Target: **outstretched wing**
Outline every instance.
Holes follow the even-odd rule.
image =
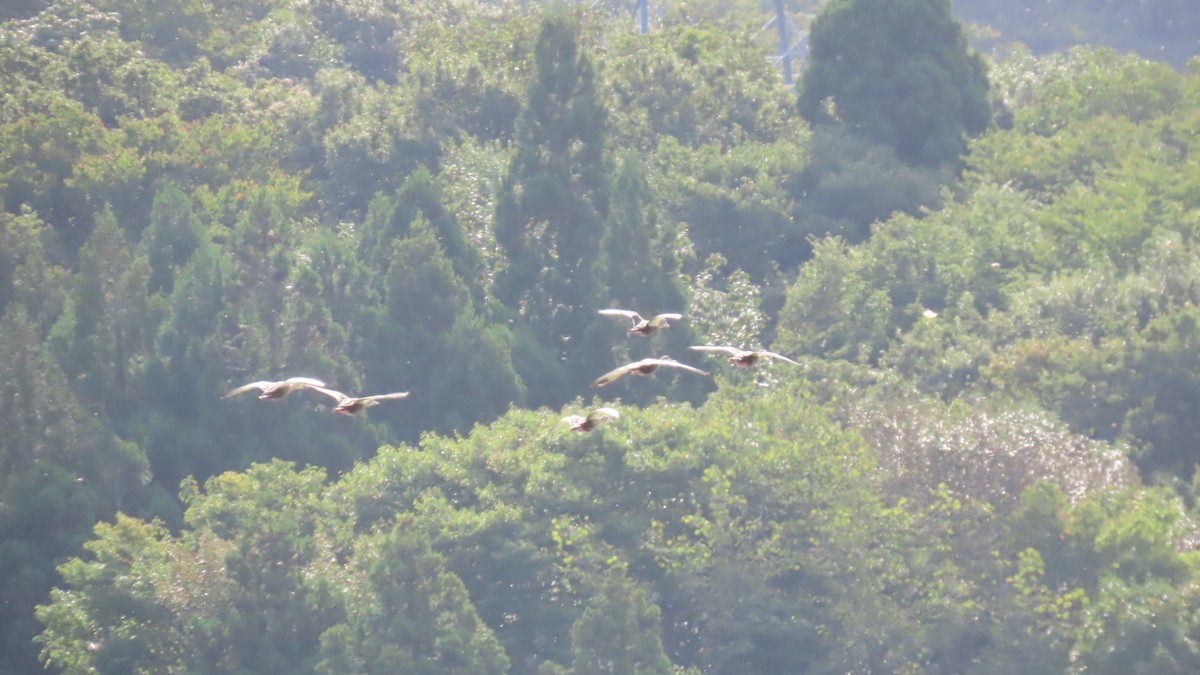
[[[682,315],[678,313],[663,313],[655,316],[648,322],[651,327],[656,328],[661,328],[669,326],[668,320],[682,320]]]
[[[722,352],[734,357],[739,356],[746,352],[743,350],[732,346],[716,345],[699,345],[695,346],[691,346],[690,349],[699,351],[716,352]]]
[[[358,400],[367,401],[378,401],[382,400],[406,398],[409,394],[409,392],[398,392],[394,393],[375,395],[362,397]]]
[[[640,322],[643,320],[639,313],[635,311],[621,309],[611,308],[599,310],[598,314],[609,316],[620,316],[629,319],[635,324]]]
[[[567,424],[573,429],[586,421],[585,417],[578,415],[568,415],[559,420],[558,425]]]
[[[351,397],[341,392],[323,387],[324,386],[310,386],[310,388],[321,393],[331,397],[339,404]]]
[[[612,370],[598,378],[593,383],[593,387],[602,387],[620,378],[629,372],[634,367],[641,365],[642,361],[624,365]]]
[[[672,367],[707,376],[710,373],[694,367],[671,359],[647,359],[644,361],[649,361],[657,363],[661,366]]]
[[[772,359],[779,360],[799,366],[801,365],[800,363],[780,354],[768,351],[759,351],[758,354]]]
[[[261,391],[265,391],[269,387],[277,383],[274,382],[265,381],[258,381],[240,386],[228,392],[223,398],[230,398],[253,389],[257,389]]]
[[[603,418],[619,418],[620,416],[619,412],[615,409],[610,407],[601,407],[590,412],[587,416],[587,420],[597,421]]]
[[[322,381],[314,378],[306,377],[292,377],[284,381],[285,383],[298,386],[307,387],[324,387],[325,383]]]

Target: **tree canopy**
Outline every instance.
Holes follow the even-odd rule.
[[[787,89],[768,59],[756,3],[667,3],[643,36],[613,7],[437,0],[415,2],[55,0],[0,9],[0,673],[600,673],[1187,673],[1196,670],[1199,480],[1196,475],[1200,258],[1200,61],[1181,68],[1092,45],[1050,55],[1012,45],[987,57],[971,52],[945,1],[792,3],[788,8],[816,18],[800,92]],[[352,397],[408,391],[353,415],[333,415],[334,397],[304,386],[279,399],[257,400],[258,387],[301,375]],[[668,367],[594,388],[594,379],[621,365],[667,355],[704,373]],[[604,307],[683,316],[644,338]],[[603,406],[606,422],[578,432],[567,422]],[[746,349],[740,359],[690,346]],[[1135,3],[1146,17],[1171,3]]]
[[[837,120],[852,132],[891,147],[908,163],[935,166],[957,162],[965,151],[967,139],[985,131],[991,119],[985,63],[980,55],[968,49],[965,32],[952,14],[949,0],[831,0],[811,26],[809,63],[800,86],[799,109],[805,118],[817,124]]]

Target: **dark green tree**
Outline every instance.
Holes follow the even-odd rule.
[[[843,122],[849,130],[895,148],[900,157],[909,163],[929,165],[956,163],[965,151],[965,139],[987,129],[991,114],[985,65],[981,57],[968,49],[963,28],[953,17],[949,0],[832,0],[814,22],[810,36],[810,60],[799,90],[800,114],[814,123]]]
[[[49,226],[26,208],[20,214],[0,213],[0,312],[9,309],[10,303],[20,304],[28,317],[35,322],[37,334],[45,335],[62,310],[70,280],[69,271],[48,261],[44,242]]]
[[[602,282],[608,296],[606,300],[620,307],[637,307],[652,311],[682,311],[685,305],[684,292],[680,282],[680,261],[677,253],[679,232],[662,218],[660,210],[656,207],[644,164],[636,155],[631,153],[621,159],[614,173],[613,197],[608,219],[601,238],[599,257]]]
[[[501,300],[520,315],[523,325],[541,346],[526,352],[541,364],[522,364],[522,373],[541,370],[562,370],[576,350],[574,341],[594,316],[601,286],[595,265],[609,208],[609,164],[605,150],[606,114],[597,90],[597,76],[591,59],[581,48],[579,24],[560,8],[546,14],[535,48],[536,73],[528,89],[527,102],[517,122],[516,152],[497,198],[494,235],[509,260],[497,278],[496,291]]]
[[[0,556],[0,647],[0,672],[30,672],[35,662],[30,639],[35,632],[30,613],[54,582],[53,567],[73,553],[96,521],[133,502],[149,477],[146,457],[136,445],[118,440],[102,420],[79,403],[66,376],[45,352],[40,334],[21,304],[13,303],[0,320],[0,423],[5,431],[0,440]]]
[[[201,240],[196,250],[176,276],[169,303],[169,314],[158,331],[154,356],[143,371],[145,382],[142,386],[146,402],[134,415],[137,433],[148,453],[158,482],[172,497],[180,480],[187,475],[207,477],[233,465],[244,441],[244,426],[231,424],[230,408],[223,408],[215,401],[229,386],[229,375],[213,365],[225,363],[245,339],[239,329],[239,315],[231,310],[226,291],[230,266],[228,260],[211,241]],[[251,376],[244,370],[235,375],[239,378]]]
[[[149,224],[144,235],[151,274],[148,284],[150,292],[169,295],[173,287],[175,272],[186,263],[195,249],[202,234],[200,221],[189,196],[174,183],[167,183],[155,195],[150,215]]]
[[[460,280],[468,286],[472,301],[479,305],[484,301],[482,284],[484,274],[483,259],[478,247],[470,240],[455,214],[444,203],[440,182],[427,167],[421,166],[406,178],[394,198],[378,195],[370,202],[359,239],[360,258],[376,271],[385,272],[389,265],[392,242],[409,236],[413,221],[421,217],[432,230],[437,242]]]
[[[361,345],[361,359],[366,376],[364,386],[377,392],[412,390],[412,398],[379,412],[373,418],[392,422],[392,427],[410,439],[423,429],[464,430],[476,422],[492,418],[524,398],[524,388],[513,369],[507,329],[485,325],[477,313],[467,284],[457,275],[432,226],[420,214],[408,225],[409,236],[391,241],[383,307],[369,314],[364,325],[373,333]]]
[[[150,272],[145,257],[135,258],[112,213],[107,211],[97,217],[97,225],[79,255],[79,263],[67,304],[49,338],[49,346],[83,403],[94,410],[118,414],[131,393],[132,365],[148,353],[156,325],[151,318],[145,282]]]

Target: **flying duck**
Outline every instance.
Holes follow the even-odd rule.
[[[682,369],[702,375],[709,375],[706,371],[678,362],[668,356],[656,358],[647,358],[621,366],[603,375],[593,382],[593,386],[602,387],[620,378],[629,373],[635,373],[648,376],[660,367],[670,367]]]
[[[796,365],[802,365],[792,359],[776,353],[764,350],[745,350],[730,346],[703,345],[705,346],[691,346],[693,350],[725,353],[729,355],[727,362],[731,365],[740,368],[748,368],[754,365],[761,359],[771,359],[784,361]]]
[[[354,415],[365,409],[379,405],[381,400],[406,398],[410,392],[400,392],[385,394],[360,397],[351,397],[341,392],[321,387],[313,387],[314,390],[332,397],[336,401],[336,405],[332,408],[332,412],[347,415]]]
[[[570,415],[565,417],[560,420],[559,424],[565,423],[570,425],[570,430],[573,431],[585,432],[590,431],[610,419],[619,419],[620,415],[616,409],[609,407],[599,407],[589,412],[586,416],[574,415]]]
[[[600,314],[608,316],[621,316],[630,319],[633,325],[627,330],[630,335],[649,336],[658,330],[669,326],[669,320],[682,320],[682,315],[678,313],[664,313],[656,315],[649,319],[645,319],[638,313],[632,310],[616,309],[611,308],[599,310]]]
[[[259,381],[246,384],[229,391],[223,398],[230,398],[252,389],[258,389],[261,393],[258,399],[275,400],[283,398],[293,391],[306,388],[322,388],[326,383],[316,379],[307,377],[293,377],[282,381]]]

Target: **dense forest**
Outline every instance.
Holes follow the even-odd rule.
[[[1107,674],[1200,672],[1200,190],[1200,9],[1175,0],[1041,3],[1027,22],[988,3],[941,0],[835,0],[789,4],[808,34],[795,88],[785,87],[771,58],[770,3],[733,0],[657,4],[651,31],[637,35],[626,7],[471,0],[16,0],[0,14],[0,673],[501,673],[551,675],[704,673]],[[316,378],[349,395],[409,392],[356,415],[333,415],[330,396],[304,388],[276,401],[231,389],[296,376]],[[667,367],[595,387],[594,380],[623,364],[666,355],[705,373]],[[683,315],[647,337],[604,308]],[[741,369],[702,345],[728,345],[786,355]],[[584,433],[562,421],[602,406],[615,412]]]

